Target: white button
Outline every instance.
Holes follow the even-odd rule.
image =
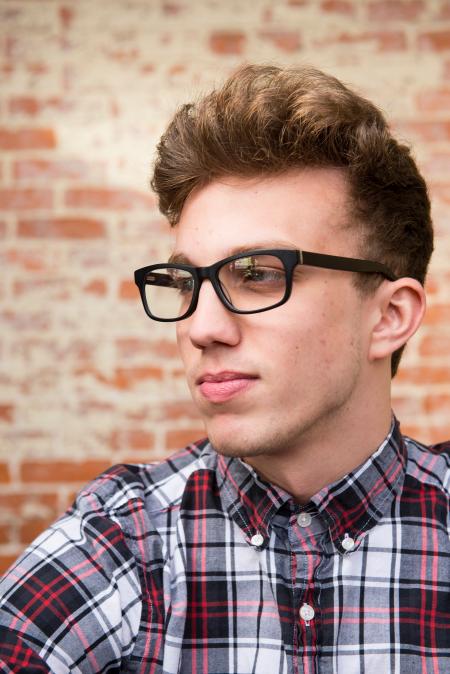
[[[300,609],[300,615],[302,619],[306,622],[310,621],[314,618],[315,614],[314,610],[311,606],[306,603],[304,603]]]
[[[345,534],[344,538],[341,543],[344,550],[349,551],[353,550],[355,546],[355,542],[353,538],[349,537],[349,535]]]
[[[303,512],[298,515],[297,520],[298,524],[302,527],[306,527],[310,526],[312,519],[311,515],[307,512]]]
[[[254,535],[253,535],[250,541],[252,545],[256,547],[260,547],[264,542],[264,539],[262,535],[258,533]]]

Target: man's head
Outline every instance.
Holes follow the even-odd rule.
[[[203,282],[195,312],[177,323],[178,340],[192,394],[206,422],[208,434],[219,452],[250,456],[291,449],[324,434],[331,426],[342,435],[353,418],[370,423],[373,411],[386,420],[389,403],[389,382],[391,371],[395,372],[403,345],[419,325],[424,307],[422,284],[433,245],[427,191],[407,148],[394,141],[379,110],[329,76],[310,68],[286,69],[246,66],[230,78],[221,89],[178,111],[161,141],[152,184],[159,196],[161,209],[176,228],[175,261],[204,268],[237,253],[265,248],[299,250],[381,262],[401,279],[391,282],[384,276],[299,265],[295,268],[291,296],[286,303],[262,313],[234,314],[225,307],[229,287],[222,287],[225,302],[219,302],[220,283]],[[279,273],[271,265],[260,271],[265,276]]]
[[[307,167],[342,168],[348,187],[348,213],[341,226],[350,228],[357,241],[360,256],[383,262],[399,276],[413,277],[423,285],[433,246],[430,207],[426,186],[407,147],[397,142],[391,135],[383,115],[373,104],[351,91],[336,79],[310,67],[288,68],[249,65],[241,68],[219,88],[196,103],[183,106],[176,114],[160,142],[152,185],[159,197],[160,208],[173,225],[177,224],[187,197],[195,190],[218,178],[230,176],[253,178],[274,175]],[[371,291],[380,280],[372,275],[357,274],[354,281],[362,291]],[[402,349],[392,357],[392,374],[396,373]]]

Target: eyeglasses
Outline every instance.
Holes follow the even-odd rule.
[[[196,308],[202,282],[206,279],[210,281],[219,299],[228,310],[238,314],[247,314],[263,312],[284,304],[291,295],[294,269],[298,264],[329,269],[356,272],[380,274],[392,281],[398,278],[391,270],[381,263],[359,259],[322,254],[299,250],[283,250],[262,249],[236,254],[225,258],[209,266],[203,267],[172,263],[155,264],[134,271],[135,282],[139,289],[144,308],[149,317],[158,321],[169,322],[182,320],[192,315]]]

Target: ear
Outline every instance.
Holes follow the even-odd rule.
[[[385,358],[404,345],[416,331],[422,322],[426,306],[425,292],[421,284],[415,279],[405,277],[393,282],[386,282],[382,284],[375,294],[375,302],[374,325],[371,335],[369,350],[369,360],[373,361]]]

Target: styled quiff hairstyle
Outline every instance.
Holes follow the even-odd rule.
[[[350,220],[347,224],[357,230],[361,256],[384,263],[399,276],[413,277],[423,284],[433,247],[433,235],[427,189],[408,148],[393,138],[383,115],[377,107],[348,88],[335,78],[309,66],[284,68],[262,65],[244,65],[233,74],[221,86],[196,102],[183,105],[176,113],[160,141],[151,184],[159,199],[159,208],[173,226],[178,222],[184,203],[192,191],[222,176],[263,177],[307,167],[334,167],[344,169],[348,181],[350,200],[349,206]],[[356,274],[355,282],[362,292],[371,292],[381,280],[378,275]],[[396,373],[402,349],[392,355],[392,375]]]

